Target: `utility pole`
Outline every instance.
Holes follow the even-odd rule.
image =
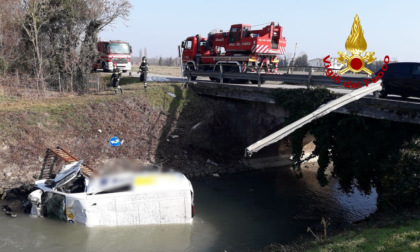
[[[297,45],[298,45],[296,41],[294,52],[294,55],[292,59],[291,66],[292,66],[291,71],[293,74],[293,67],[295,63],[295,58],[297,49]],[[289,69],[290,71],[290,66]]]

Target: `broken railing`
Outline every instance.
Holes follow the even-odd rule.
[[[289,135],[298,129],[314,120],[326,115],[331,112],[350,103],[370,94],[373,92],[379,91],[383,88],[381,87],[382,81],[380,80],[375,83],[358,89],[345,95],[338,98],[320,106],[319,108],[308,115],[284,127],[278,131],[266,137],[247,147],[245,151],[245,156],[250,156],[254,153],[265,147],[278,141]]]

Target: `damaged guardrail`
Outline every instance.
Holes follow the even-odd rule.
[[[310,114],[284,127],[278,131],[266,137],[247,147],[245,151],[245,157],[250,156],[264,147],[274,143],[280,140],[294,132],[296,130],[316,119],[326,115],[331,112],[335,110],[374,92],[382,90],[382,81],[378,80],[377,82],[366,87],[363,87],[320,106],[319,108]]]

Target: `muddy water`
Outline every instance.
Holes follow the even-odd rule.
[[[192,179],[195,191],[196,215],[193,225],[147,226],[135,227],[103,228],[87,228],[83,225],[66,223],[42,218],[32,218],[23,214],[13,219],[0,213],[0,251],[226,251],[246,251],[250,249],[259,249],[271,243],[282,243],[290,241],[306,231],[307,226],[317,225],[322,217],[329,218],[333,226],[342,226],[364,218],[376,209],[375,205],[376,195],[364,196],[357,192],[353,195],[347,196],[339,192],[338,185],[334,180],[328,187],[318,187],[313,171],[305,170],[303,179],[297,179],[289,168],[263,170],[239,174],[222,176],[221,178],[211,177]]]

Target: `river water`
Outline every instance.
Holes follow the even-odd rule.
[[[79,224],[73,224],[42,218],[36,218],[20,213],[16,219],[0,214],[0,251],[124,251],[241,251],[258,250],[271,243],[285,243],[306,232],[306,227],[318,225],[322,217],[330,219],[331,226],[338,227],[363,219],[376,210],[376,195],[364,196],[357,192],[348,196],[340,192],[338,183],[334,180],[326,187],[320,187],[316,181],[314,169],[304,169],[304,178],[297,179],[291,169],[286,167],[274,169],[254,171],[231,175],[222,175],[220,179],[216,177],[192,178],[195,195],[196,214],[193,225],[172,225],[107,228],[103,227],[88,228]]]

